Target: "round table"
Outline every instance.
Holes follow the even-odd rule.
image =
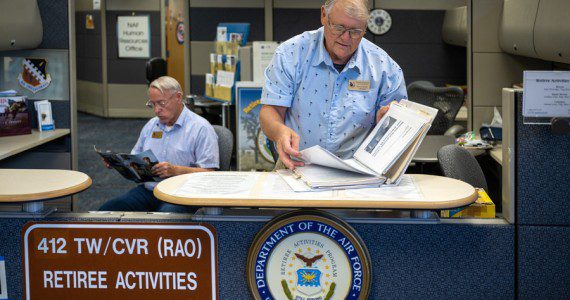
[[[206,172],[188,174],[172,177],[161,182],[154,188],[154,195],[161,200],[175,204],[212,207],[230,206],[235,207],[265,207],[298,208],[306,207],[317,208],[353,208],[424,210],[432,210],[453,208],[472,204],[477,198],[477,191],[470,184],[454,179],[440,176],[413,174],[411,176],[419,192],[417,199],[411,198],[407,195],[394,195],[390,198],[382,197],[375,197],[373,193],[366,193],[361,190],[336,190],[330,193],[322,193],[308,192],[279,194],[263,191],[261,187],[264,181],[270,180],[269,176],[279,176],[271,172],[259,172],[251,186],[250,191],[232,193],[227,191],[223,194],[218,192],[219,187],[230,186],[237,176],[244,176],[255,172]],[[201,194],[181,195],[178,191],[185,184],[190,185],[194,182],[198,185],[204,185],[204,177],[213,177],[207,180],[212,180],[211,192],[207,191]]]
[[[81,172],[70,170],[54,170],[32,169],[0,169],[0,203],[7,203],[22,202],[24,212],[40,212],[43,208],[43,204],[42,200],[46,200],[71,195],[87,189],[92,183],[91,177]]]

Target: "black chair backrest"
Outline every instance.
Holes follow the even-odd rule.
[[[438,113],[432,124],[432,126],[428,132],[431,135],[442,135],[453,125],[455,118],[461,107],[464,101],[464,94],[460,87],[435,87],[420,81],[411,83],[407,88],[408,95],[408,99],[412,101],[438,109]]]
[[[146,75],[147,83],[149,84],[156,79],[167,74],[167,64],[165,60],[163,58],[159,57],[154,57],[150,59],[149,59],[146,64]]]
[[[230,171],[231,158],[234,144],[234,138],[232,133],[229,129],[222,126],[216,125],[212,125],[215,131],[218,136],[219,156],[220,162],[220,170],[225,171]]]
[[[484,189],[488,192],[486,179],[479,164],[473,155],[467,150],[460,146],[454,145],[446,145],[439,149],[437,153],[438,160],[443,174],[447,177],[454,178],[468,183],[474,187]]]

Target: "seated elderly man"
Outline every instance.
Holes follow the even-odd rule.
[[[150,85],[148,91],[149,99],[145,106],[152,108],[156,116],[149,121],[143,128],[136,144],[130,154],[137,154],[148,150],[152,150],[159,162],[151,168],[153,175],[165,178],[186,173],[211,171],[219,167],[219,153],[217,135],[208,121],[186,108],[183,102],[183,95],[180,85],[173,77],[163,76],[153,81]],[[152,194],[157,182],[145,182],[125,194],[110,200],[101,207],[100,211],[148,211],[171,212],[193,212],[196,208],[170,204],[159,200]]]

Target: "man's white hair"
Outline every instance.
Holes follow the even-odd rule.
[[[149,88],[149,92],[151,88],[155,88],[159,90],[163,95],[167,92],[175,93],[178,92],[182,93],[182,90],[180,85],[178,81],[175,79],[169,76],[161,76],[150,83]]]
[[[324,5],[327,16],[329,15],[332,8],[335,4],[339,3],[342,7],[347,15],[349,16],[366,22],[369,18],[369,9],[368,4],[369,6],[368,0],[326,0]]]

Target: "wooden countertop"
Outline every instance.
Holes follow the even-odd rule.
[[[364,191],[368,189],[344,190],[336,190],[329,193],[319,192],[304,192],[296,193],[291,191],[284,194],[280,194],[274,190],[260,188],[264,183],[273,179],[269,176],[279,176],[274,173],[265,172],[260,174],[253,184],[251,189],[238,191],[234,193],[217,194],[217,186],[222,187],[231,185],[235,183],[235,177],[247,172],[205,172],[176,176],[160,182],[154,189],[154,195],[161,200],[176,204],[198,206],[265,207],[289,207],[294,208],[303,207],[326,208],[365,208],[388,209],[441,209],[458,207],[470,204],[477,199],[477,192],[472,186],[464,182],[446,177],[427,175],[410,175],[414,181],[420,194],[417,198],[411,198],[409,194],[394,195],[390,198],[380,198]],[[206,194],[196,194],[180,196],[177,190],[184,185],[203,184],[203,176],[219,176],[213,180],[215,184],[208,188]]]
[[[70,129],[57,129],[53,131],[46,131],[40,132],[34,129],[31,134],[21,135],[12,136],[0,137],[0,160],[4,159],[27,150],[64,136],[70,134]]]
[[[70,195],[86,189],[92,184],[91,178],[87,175],[81,172],[69,170],[52,170],[30,169],[0,169],[0,202],[19,202],[34,201],[48,199]]]

